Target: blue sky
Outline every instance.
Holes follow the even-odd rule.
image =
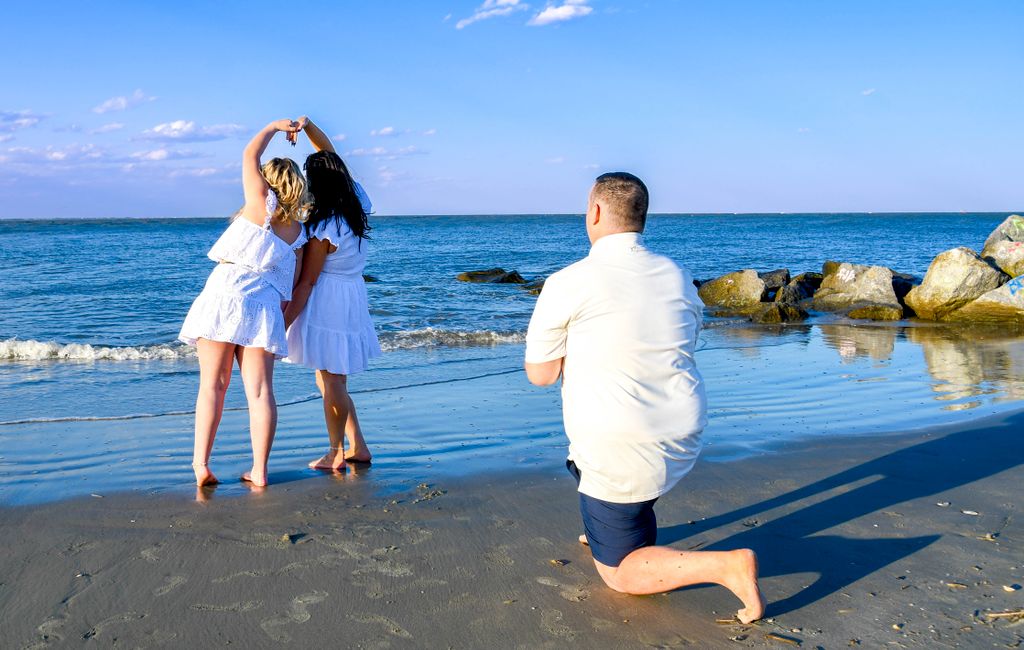
[[[0,89],[0,217],[223,216],[241,202],[239,156],[248,137],[271,119],[308,113],[330,133],[381,214],[582,212],[591,179],[602,170],[630,170],[649,182],[654,212],[862,211],[996,211],[1024,209],[1024,39],[1024,2],[870,2],[543,0],[378,1],[372,2],[20,3],[0,28],[4,81]],[[268,153],[301,159],[311,150],[276,142]]]

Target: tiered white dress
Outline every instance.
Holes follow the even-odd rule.
[[[277,196],[270,190],[266,202],[266,217],[263,228],[240,216],[236,218],[208,252],[208,257],[219,263],[211,273],[203,290],[192,304],[179,334],[179,340],[194,345],[199,338],[251,347],[261,347],[281,358],[288,355],[288,345],[281,303],[291,298],[296,260],[295,251],[307,241],[304,230],[293,243],[289,244],[276,235],[270,227],[270,221],[278,205]]]
[[[336,374],[349,375],[365,370],[370,359],[381,355],[381,349],[369,311],[365,284],[362,275],[367,261],[367,242],[357,237],[342,219],[330,219],[321,223],[309,234],[309,239],[327,240],[338,248],[326,257],[325,263],[304,309],[288,329],[287,336],[289,354],[285,361]],[[369,200],[357,184],[357,192],[366,212],[370,211]]]

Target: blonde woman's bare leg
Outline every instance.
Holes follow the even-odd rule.
[[[273,383],[274,355],[262,348],[252,347],[243,348],[239,347],[239,360],[242,378],[247,398],[250,422],[250,431],[253,453],[253,463],[251,471],[244,473],[242,479],[261,487],[267,485],[267,465],[277,425],[277,407],[273,392]]]
[[[218,480],[208,467],[209,458],[222,415],[226,392],[230,382],[235,346],[234,344],[198,339],[197,346],[200,368],[200,383],[196,403],[193,466],[197,486],[216,484]]]
[[[325,422],[329,437],[330,445],[329,450],[322,457],[309,463],[309,467],[314,469],[334,471],[341,471],[346,467],[343,444],[346,424],[349,418],[351,402],[347,392],[347,376],[330,373],[324,370],[316,370],[316,376],[317,384],[323,397],[323,403]]]
[[[371,463],[372,455],[366,443],[359,423],[355,405],[350,395],[348,395],[349,413],[345,427],[345,435],[349,444],[349,448],[345,455],[346,462]]]

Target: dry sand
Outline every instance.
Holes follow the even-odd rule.
[[[384,648],[705,647],[1016,647],[1024,638],[1024,617],[991,615],[1024,608],[1024,590],[1007,591],[1024,581],[1024,548],[1017,510],[1024,487],[1024,413],[923,433],[794,444],[772,453],[733,462],[704,462],[659,504],[660,541],[683,549],[752,547],[760,554],[769,618],[752,626],[716,622],[730,617],[739,604],[720,586],[697,587],[648,598],[613,593],[599,582],[586,550],[575,542],[579,524],[573,480],[559,472],[504,473],[414,486],[400,494],[381,494],[372,468],[354,471],[342,478],[297,473],[266,490],[240,497],[200,490],[195,500],[176,494],[112,495],[0,510],[0,621],[1,647],[264,647],[295,646]]]

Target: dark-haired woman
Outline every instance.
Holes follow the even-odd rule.
[[[323,404],[330,445],[326,454],[308,464],[314,470],[343,471],[347,462],[370,463],[371,455],[362,434],[354,405],[347,391],[347,376],[366,370],[369,360],[382,354],[369,311],[363,273],[367,257],[368,214],[371,209],[370,201],[360,185],[354,181],[330,140],[313,122],[304,117],[297,121],[317,151],[308,157],[304,166],[309,190],[313,197],[313,208],[305,225],[308,242],[304,247],[302,267],[290,302],[285,311],[289,355],[287,361],[314,369]],[[347,453],[343,445],[347,437],[349,445]]]

